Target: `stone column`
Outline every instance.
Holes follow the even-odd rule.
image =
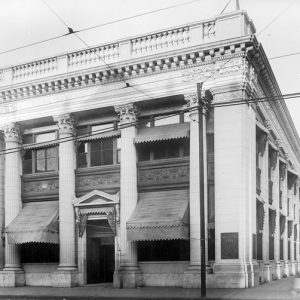
[[[4,241],[5,221],[5,207],[4,203],[5,199],[4,189],[5,181],[5,148],[4,137],[2,132],[0,132],[0,227],[1,231],[0,250],[0,270],[2,270],[5,264],[5,252]]]
[[[52,281],[53,286],[62,287],[70,287],[78,285],[78,273],[75,259],[76,255],[75,238],[75,221],[74,208],[72,202],[75,195],[75,156],[74,133],[74,120],[70,114],[64,114],[54,117],[54,121],[56,121],[58,126],[60,143],[59,144],[59,231],[60,253],[60,262],[57,271],[53,274]]]
[[[183,282],[183,287],[188,288],[200,288],[201,284],[201,256],[200,233],[200,190],[199,181],[200,177],[199,166],[199,137],[198,110],[196,109],[198,106],[198,97],[197,92],[185,95],[185,99],[189,108],[193,109],[190,113],[190,174],[189,178],[190,184],[189,206],[190,210],[190,265],[188,270],[184,273]]]
[[[3,127],[6,151],[5,164],[5,180],[4,184],[5,208],[5,226],[8,226],[12,222],[22,209],[21,194],[21,136],[19,127],[15,122]],[[7,236],[5,242],[5,265],[3,270],[0,274],[0,286],[8,286],[12,287],[25,285],[25,278],[24,273],[21,267],[19,248],[16,244],[8,244]]]
[[[137,161],[136,150],[134,143],[134,139],[136,135],[136,127],[130,124],[136,121],[136,112],[134,104],[124,104],[126,105],[115,106],[115,111],[119,114],[121,129],[121,154],[120,171],[121,175],[120,182],[120,257],[120,269],[115,271],[114,278],[114,286],[126,288],[134,288],[142,285],[142,275],[137,263],[137,256],[136,243],[131,241],[127,241],[127,235],[126,224],[136,207],[138,199],[137,186],[137,169],[136,165]]]
[[[255,108],[245,101],[245,105],[227,106],[214,106],[215,121],[214,125],[215,141],[215,215],[216,237],[216,262],[214,266],[214,275],[217,287],[243,288],[250,287],[258,284],[257,262],[253,258],[253,239],[256,233],[256,138],[255,129],[256,125]],[[225,86],[215,87],[212,91],[215,103],[238,100],[243,100],[249,97],[249,87],[246,83],[236,84]]]

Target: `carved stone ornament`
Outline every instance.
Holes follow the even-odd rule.
[[[114,107],[116,112],[119,116],[120,122],[122,124],[127,124],[131,123],[136,122],[137,111],[137,107],[132,103],[128,103],[130,104],[118,105]]]
[[[98,175],[79,177],[78,180],[78,187],[81,188],[90,187],[88,188],[103,187],[119,185],[120,183],[120,175],[118,174],[100,174],[102,175]]]
[[[5,125],[1,128],[3,131],[5,142],[12,142],[21,143],[21,133],[20,126],[16,123],[10,123]]]
[[[59,128],[59,133],[62,133],[75,134],[75,125],[76,123],[74,119],[71,114],[68,113],[59,115],[53,117],[54,121],[57,122],[58,130]]]
[[[281,163],[279,166],[280,179],[283,180],[284,180],[284,179],[286,175],[286,164]]]
[[[186,94],[184,96],[185,100],[187,103],[187,107],[191,108],[199,106],[198,105],[198,96],[196,92],[188,94]]]
[[[56,192],[58,193],[59,188],[59,184],[58,180],[49,180],[47,181],[39,181],[25,182],[24,185],[24,192],[27,193],[42,193],[44,192],[46,193],[53,192],[51,193]]]
[[[264,126],[270,131],[272,130],[272,125],[270,121],[269,120],[265,120],[264,122]]]

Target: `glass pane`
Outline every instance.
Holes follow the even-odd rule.
[[[101,140],[94,140],[96,141],[92,141],[91,144],[91,152],[96,151],[100,151],[101,149]]]
[[[32,172],[32,159],[26,159],[28,160],[24,160],[23,163],[23,174],[31,174]]]
[[[46,154],[47,158],[52,158],[57,157],[57,149],[56,147],[52,147],[50,148],[46,148]]]
[[[113,151],[111,150],[103,150],[102,153],[102,165],[109,165],[113,164]]]
[[[27,135],[23,135],[22,138],[22,143],[25,144],[30,144],[34,142],[33,139],[33,135],[31,134]]]
[[[56,171],[58,168],[57,157],[48,157],[47,160],[47,171]]]
[[[103,139],[102,142],[102,150],[112,150],[113,148],[113,139],[111,138],[105,138],[107,139]]]
[[[154,160],[155,159],[163,159],[167,157],[167,155],[165,147],[158,145],[156,145],[153,149]]]
[[[45,159],[45,149],[40,149],[36,150],[36,158],[39,159]]]
[[[150,151],[151,149],[149,145],[140,145],[142,146],[138,147],[138,155],[139,161],[143,161],[150,160]]]
[[[76,136],[78,136],[85,135],[89,133],[89,127],[87,126],[80,126],[82,127],[77,127],[76,130]]]
[[[24,160],[27,160],[32,159],[32,150],[26,150],[24,156]]]
[[[114,124],[113,123],[110,123],[106,124],[102,124],[91,126],[91,132],[94,133],[101,132],[105,132],[111,130],[115,129],[114,128]]]
[[[117,149],[117,163],[120,163],[121,161],[121,149]]]
[[[100,166],[101,164],[101,151],[95,151],[91,152],[91,166]]]
[[[44,159],[36,159],[36,171],[39,172],[44,172],[46,171],[45,166],[45,164],[46,160]]]
[[[170,145],[166,150],[167,154],[167,158],[179,157],[179,145]]]
[[[44,133],[35,135],[35,142],[38,143],[50,141],[56,140],[56,132],[47,132],[49,133]]]
[[[180,122],[180,116],[178,115],[174,115],[176,116],[164,117],[165,116],[156,117],[154,120],[154,126],[160,126],[164,125],[175,124]]]
[[[78,168],[88,167],[87,166],[87,154],[85,153],[78,153],[77,156],[77,164]]]
[[[183,156],[189,156],[190,152],[190,142],[189,140],[185,140],[183,144]]]

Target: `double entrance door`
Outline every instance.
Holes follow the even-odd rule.
[[[87,222],[87,284],[104,283],[108,283],[113,281],[113,275],[115,267],[115,253],[114,238],[113,233],[110,228],[107,220],[93,220]]]

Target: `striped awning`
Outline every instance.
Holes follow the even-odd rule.
[[[142,193],[139,194],[139,201],[133,214],[127,223],[127,239],[134,241],[159,240],[189,239],[189,233],[188,190],[174,190],[172,191],[165,191]]]
[[[57,146],[59,144],[57,140],[54,140],[52,141],[43,142],[39,143],[27,144],[23,145],[23,149],[27,150],[32,149],[38,149],[52,147]]]
[[[59,206],[58,201],[45,201],[43,202],[38,202],[26,203],[23,208],[14,220],[6,227],[6,231],[8,239],[8,244],[20,244],[33,242],[46,243],[52,243],[59,244],[58,225],[58,210]]]
[[[99,133],[93,133],[86,136],[78,137],[77,140],[83,142],[88,141],[101,139],[113,137],[120,137],[121,133],[120,130],[111,130],[111,131]]]
[[[147,128],[143,128],[139,129],[136,137],[134,140],[135,144],[144,143],[158,141],[169,140],[185,138],[189,138],[189,130],[190,124],[188,123],[179,123],[177,124],[166,125],[160,126]]]

